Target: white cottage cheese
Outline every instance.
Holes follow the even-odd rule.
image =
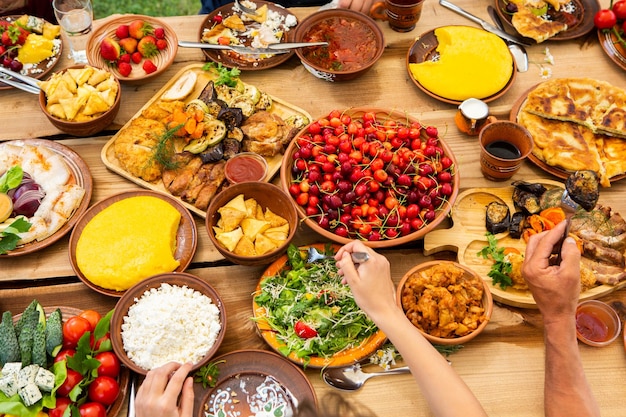
[[[149,370],[160,366],[172,361],[182,363],[196,363],[204,357],[214,344],[221,328],[220,311],[210,298],[193,289],[163,283],[160,287],[148,290],[130,307],[121,327],[121,334],[125,351],[130,359],[140,367]]]

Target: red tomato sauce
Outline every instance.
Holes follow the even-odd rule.
[[[602,342],[608,340],[610,335],[609,332],[609,328],[605,322],[607,321],[608,317],[604,318],[598,317],[604,313],[600,311],[588,311],[583,309],[578,311],[576,315],[576,327],[578,332],[584,337],[589,340],[597,342]]]
[[[225,167],[225,173],[228,179],[232,183],[237,183],[249,181],[260,181],[264,179],[266,173],[265,168],[262,163],[252,156],[239,156],[228,161]]]
[[[359,69],[371,62],[376,53],[376,38],[374,32],[362,22],[339,17],[333,17],[323,20],[312,26],[304,36],[303,42],[319,42],[324,41],[330,44],[325,47],[316,47],[306,48],[303,54],[309,62],[326,70],[335,71],[349,71]]]

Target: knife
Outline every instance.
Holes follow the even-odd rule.
[[[515,61],[518,72],[527,72],[529,64],[528,57],[527,53],[524,47],[505,40]],[[492,5],[488,5],[487,10],[489,14],[493,21],[499,29],[504,31],[504,26],[496,10]]]
[[[480,25],[483,29],[500,37],[511,42],[521,45],[526,46],[531,46],[530,43],[499,29],[486,21],[475,16],[466,11],[459,7],[451,3],[446,0],[439,0],[439,4],[451,10],[456,12]]]
[[[254,48],[247,47],[243,46],[231,45],[226,45],[212,44],[200,42],[194,42],[184,41],[178,40],[178,46],[183,47],[188,47],[205,49],[224,50],[231,50],[240,54],[256,55],[273,54],[279,54],[290,53],[291,51],[287,49]]]
[[[328,46],[328,42],[297,42],[295,43],[280,43],[270,44],[266,47],[273,50],[280,49],[290,49],[307,47],[314,46]]]

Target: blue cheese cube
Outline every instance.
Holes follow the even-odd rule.
[[[5,375],[0,378],[0,391],[4,393],[9,398],[15,395],[18,391],[18,387],[17,374],[16,373]]]
[[[29,16],[28,18],[27,25],[26,25],[29,30],[36,33],[41,35],[43,32],[44,21],[41,18],[33,16]]]
[[[35,384],[31,382],[25,386],[18,389],[19,395],[23,402],[27,407],[31,406],[40,400],[43,396],[38,388]]]
[[[21,370],[22,366],[21,362],[7,362],[2,368],[0,375],[4,376],[12,374],[16,374]]]
[[[43,391],[50,392],[54,388],[55,382],[55,375],[50,371],[44,368],[40,367],[37,373],[34,381],[38,388]]]
[[[18,381],[18,388],[23,387],[30,383],[34,383],[38,370],[40,367],[34,363],[23,368],[19,371],[17,379]]]

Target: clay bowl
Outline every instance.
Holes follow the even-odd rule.
[[[206,354],[198,361],[194,363],[191,373],[208,363],[218,350],[224,338],[227,325],[226,310],[222,298],[214,288],[207,282],[191,274],[174,272],[155,275],[131,287],[117,302],[114,313],[111,319],[110,334],[113,349],[124,365],[139,374],[146,375],[148,370],[137,364],[129,357],[123,343],[122,332],[122,325],[130,307],[136,303],[144,293],[152,289],[158,289],[163,284],[180,287],[185,286],[211,299],[212,304],[218,307],[221,328],[213,344]],[[170,349],[176,349],[174,339],[170,339]],[[190,323],[186,328],[194,328],[196,324]],[[181,343],[187,342],[178,338]]]
[[[253,266],[270,264],[284,254],[295,235],[298,224],[298,215],[290,197],[278,187],[266,182],[243,182],[228,187],[213,198],[207,211],[206,220],[206,228],[211,241],[218,251],[228,260],[236,264]],[[282,244],[271,251],[261,255],[245,256],[237,254],[229,250],[217,240],[214,228],[221,216],[218,210],[240,194],[243,194],[245,199],[254,199],[264,210],[268,209],[277,215],[287,219],[289,226],[289,230],[287,238]]]
[[[487,285],[478,274],[467,267],[455,262],[438,260],[423,263],[414,267],[405,274],[397,286],[396,301],[399,307],[406,313],[406,309],[403,305],[402,297],[404,288],[409,278],[415,275],[429,270],[438,265],[445,265],[456,266],[464,271],[464,277],[470,279],[479,281],[483,287],[483,292],[480,305],[484,308],[484,312],[483,317],[476,329],[467,334],[457,337],[445,337],[433,336],[416,325],[418,329],[431,343],[439,345],[454,345],[465,344],[480,334],[488,324],[493,310],[493,298]]]
[[[47,105],[47,99],[46,94],[41,90],[39,94],[39,103],[42,111],[53,125],[60,130],[71,135],[84,137],[94,135],[102,131],[110,125],[114,120],[119,110],[121,102],[121,87],[119,81],[113,77],[117,85],[117,93],[114,104],[106,111],[86,121],[73,121],[61,119],[51,114],[46,107]],[[84,65],[71,66],[59,72],[62,74],[69,69],[75,69],[84,68]],[[97,68],[106,68],[106,66],[91,65]]]
[[[330,9],[317,12],[309,16],[297,25],[294,36],[296,42],[319,41],[330,41],[329,47],[313,47],[296,49],[296,53],[307,70],[317,77],[329,81],[344,81],[356,78],[367,72],[377,61],[381,57],[385,47],[385,42],[383,34],[376,22],[365,14],[348,9]],[[333,40],[337,36],[336,29],[340,23],[335,21],[331,24],[335,29],[331,31],[325,30],[323,38],[311,38],[312,30],[327,19],[338,19],[349,24],[363,25],[373,33],[375,45],[373,53],[356,68],[347,70],[334,70],[311,61],[308,55],[315,50],[321,50],[332,48]],[[364,56],[366,52],[360,51],[355,54],[360,58]]]
[[[141,84],[161,74],[173,63],[177,53],[178,47],[178,39],[175,30],[162,20],[150,16],[140,15],[126,14],[109,20],[92,32],[87,42],[87,59],[90,65],[104,68],[108,67],[113,74],[122,82],[126,84]],[[103,39],[109,37],[117,41],[116,30],[120,25],[127,25],[138,19],[143,20],[154,28],[163,28],[165,32],[165,39],[167,43],[167,47],[161,50],[154,56],[149,58],[158,69],[148,75],[142,68],[144,60],[136,64],[131,60],[132,72],[127,76],[122,76],[119,72],[116,65],[109,65],[108,61],[104,60],[100,54],[100,45]]]
[[[355,239],[361,239],[368,247],[379,248],[393,247],[423,238],[426,234],[435,229],[443,220],[447,218],[454,203],[459,189],[459,182],[458,165],[451,149],[440,137],[437,144],[443,151],[444,155],[452,160],[448,171],[452,172],[451,188],[451,194],[446,197],[446,201],[442,202],[434,212],[435,218],[425,222],[421,227],[403,235],[399,234],[393,238],[387,237],[381,234],[381,238],[377,240],[371,240],[367,236],[351,231],[347,238],[336,234],[334,230],[321,227],[318,223],[319,215],[308,216],[304,207],[296,204],[298,214],[310,228],[325,238],[344,245]],[[298,133],[286,150],[284,155],[280,173],[281,187],[287,193],[294,182],[294,155],[299,149],[299,139],[308,134],[309,127],[318,122],[314,121]],[[353,108],[345,111],[341,114],[349,115],[353,120],[361,119],[365,113],[372,113],[376,115],[376,121],[381,124],[388,120],[408,125],[418,120],[403,112],[374,108]],[[349,205],[351,209],[360,204],[357,199],[350,203],[343,202],[339,210],[344,211]],[[421,135],[421,140],[426,141],[426,134],[422,128]],[[411,174],[412,181],[416,178]]]

